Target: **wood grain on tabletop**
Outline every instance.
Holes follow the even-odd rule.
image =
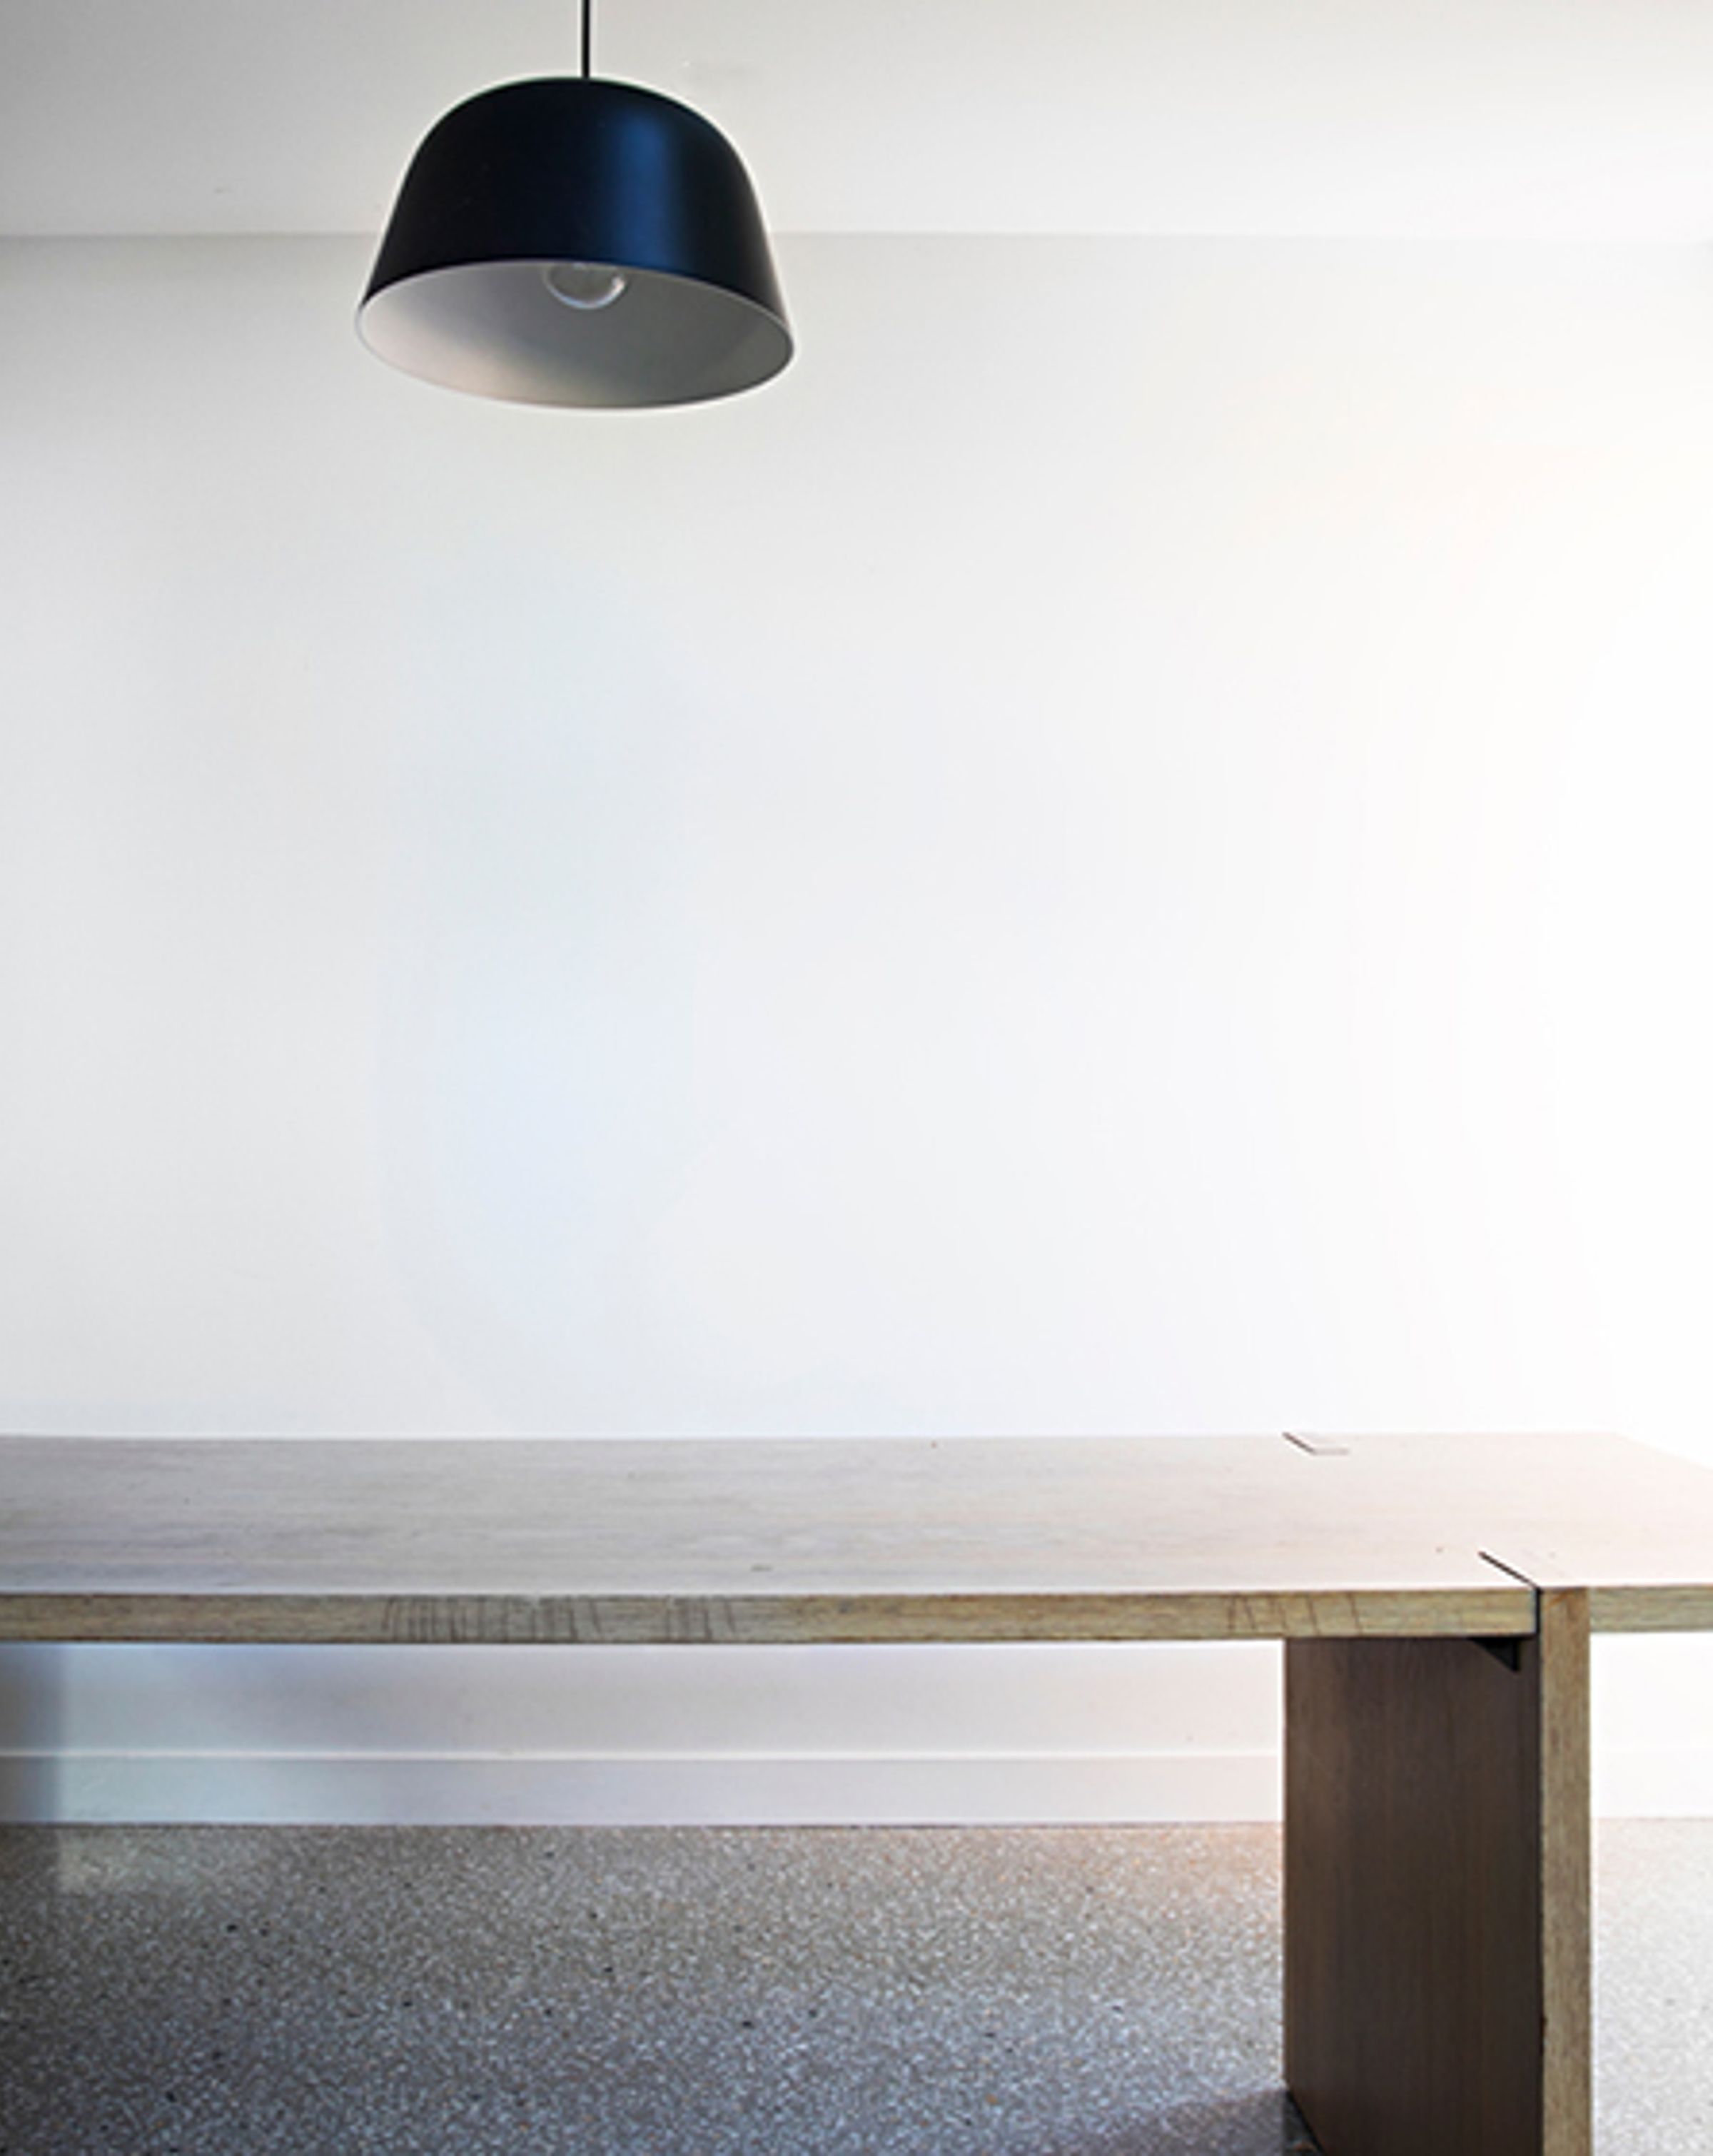
[[[1596,1623],[1713,1624],[1713,1474],[1610,1437],[1356,1437],[1315,1450],[1275,1438],[846,1440],[0,1440],[0,1636],[646,1642],[1285,1637],[1521,1634],[1534,1625],[1533,1585],[1589,1583]]]

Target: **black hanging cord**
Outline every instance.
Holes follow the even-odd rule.
[[[582,74],[584,80],[589,79],[591,72],[592,16],[592,0],[582,0],[581,21],[581,36]]]

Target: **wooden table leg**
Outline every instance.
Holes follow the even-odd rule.
[[[1458,1640],[1306,1640],[1286,1645],[1285,2077],[1326,2156],[1591,2156],[1588,1617],[1586,1592],[1542,1592],[1537,1635],[1493,1646]]]

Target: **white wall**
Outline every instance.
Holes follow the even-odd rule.
[[[339,240],[14,243],[0,249],[0,1426],[53,1431],[1064,1431],[1613,1425],[1712,1461],[1712,1038],[1704,1006],[1712,856],[1713,258],[1695,250],[1268,243],[814,239],[782,250],[803,357],[774,388],[703,412],[592,418],[462,401],[388,374],[349,331],[365,250]],[[1265,1650],[947,1652],[902,1685],[883,1653],[369,1657],[12,1650],[0,1662],[13,1737],[0,1807],[98,1815],[870,1816],[1265,1810],[1277,1700]],[[1699,1645],[1613,1646],[1605,1789],[1613,1808],[1713,1808],[1713,1690]]]

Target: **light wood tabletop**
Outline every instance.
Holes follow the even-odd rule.
[[[1572,1576],[1594,1587],[1594,1621],[1608,1628],[1713,1625],[1713,1474],[1614,1437],[1590,1436],[1290,1439],[1280,1437],[864,1440],[0,1439],[0,1637],[131,1640],[710,1642],[1523,1635],[1535,1626],[1535,1589]]]

